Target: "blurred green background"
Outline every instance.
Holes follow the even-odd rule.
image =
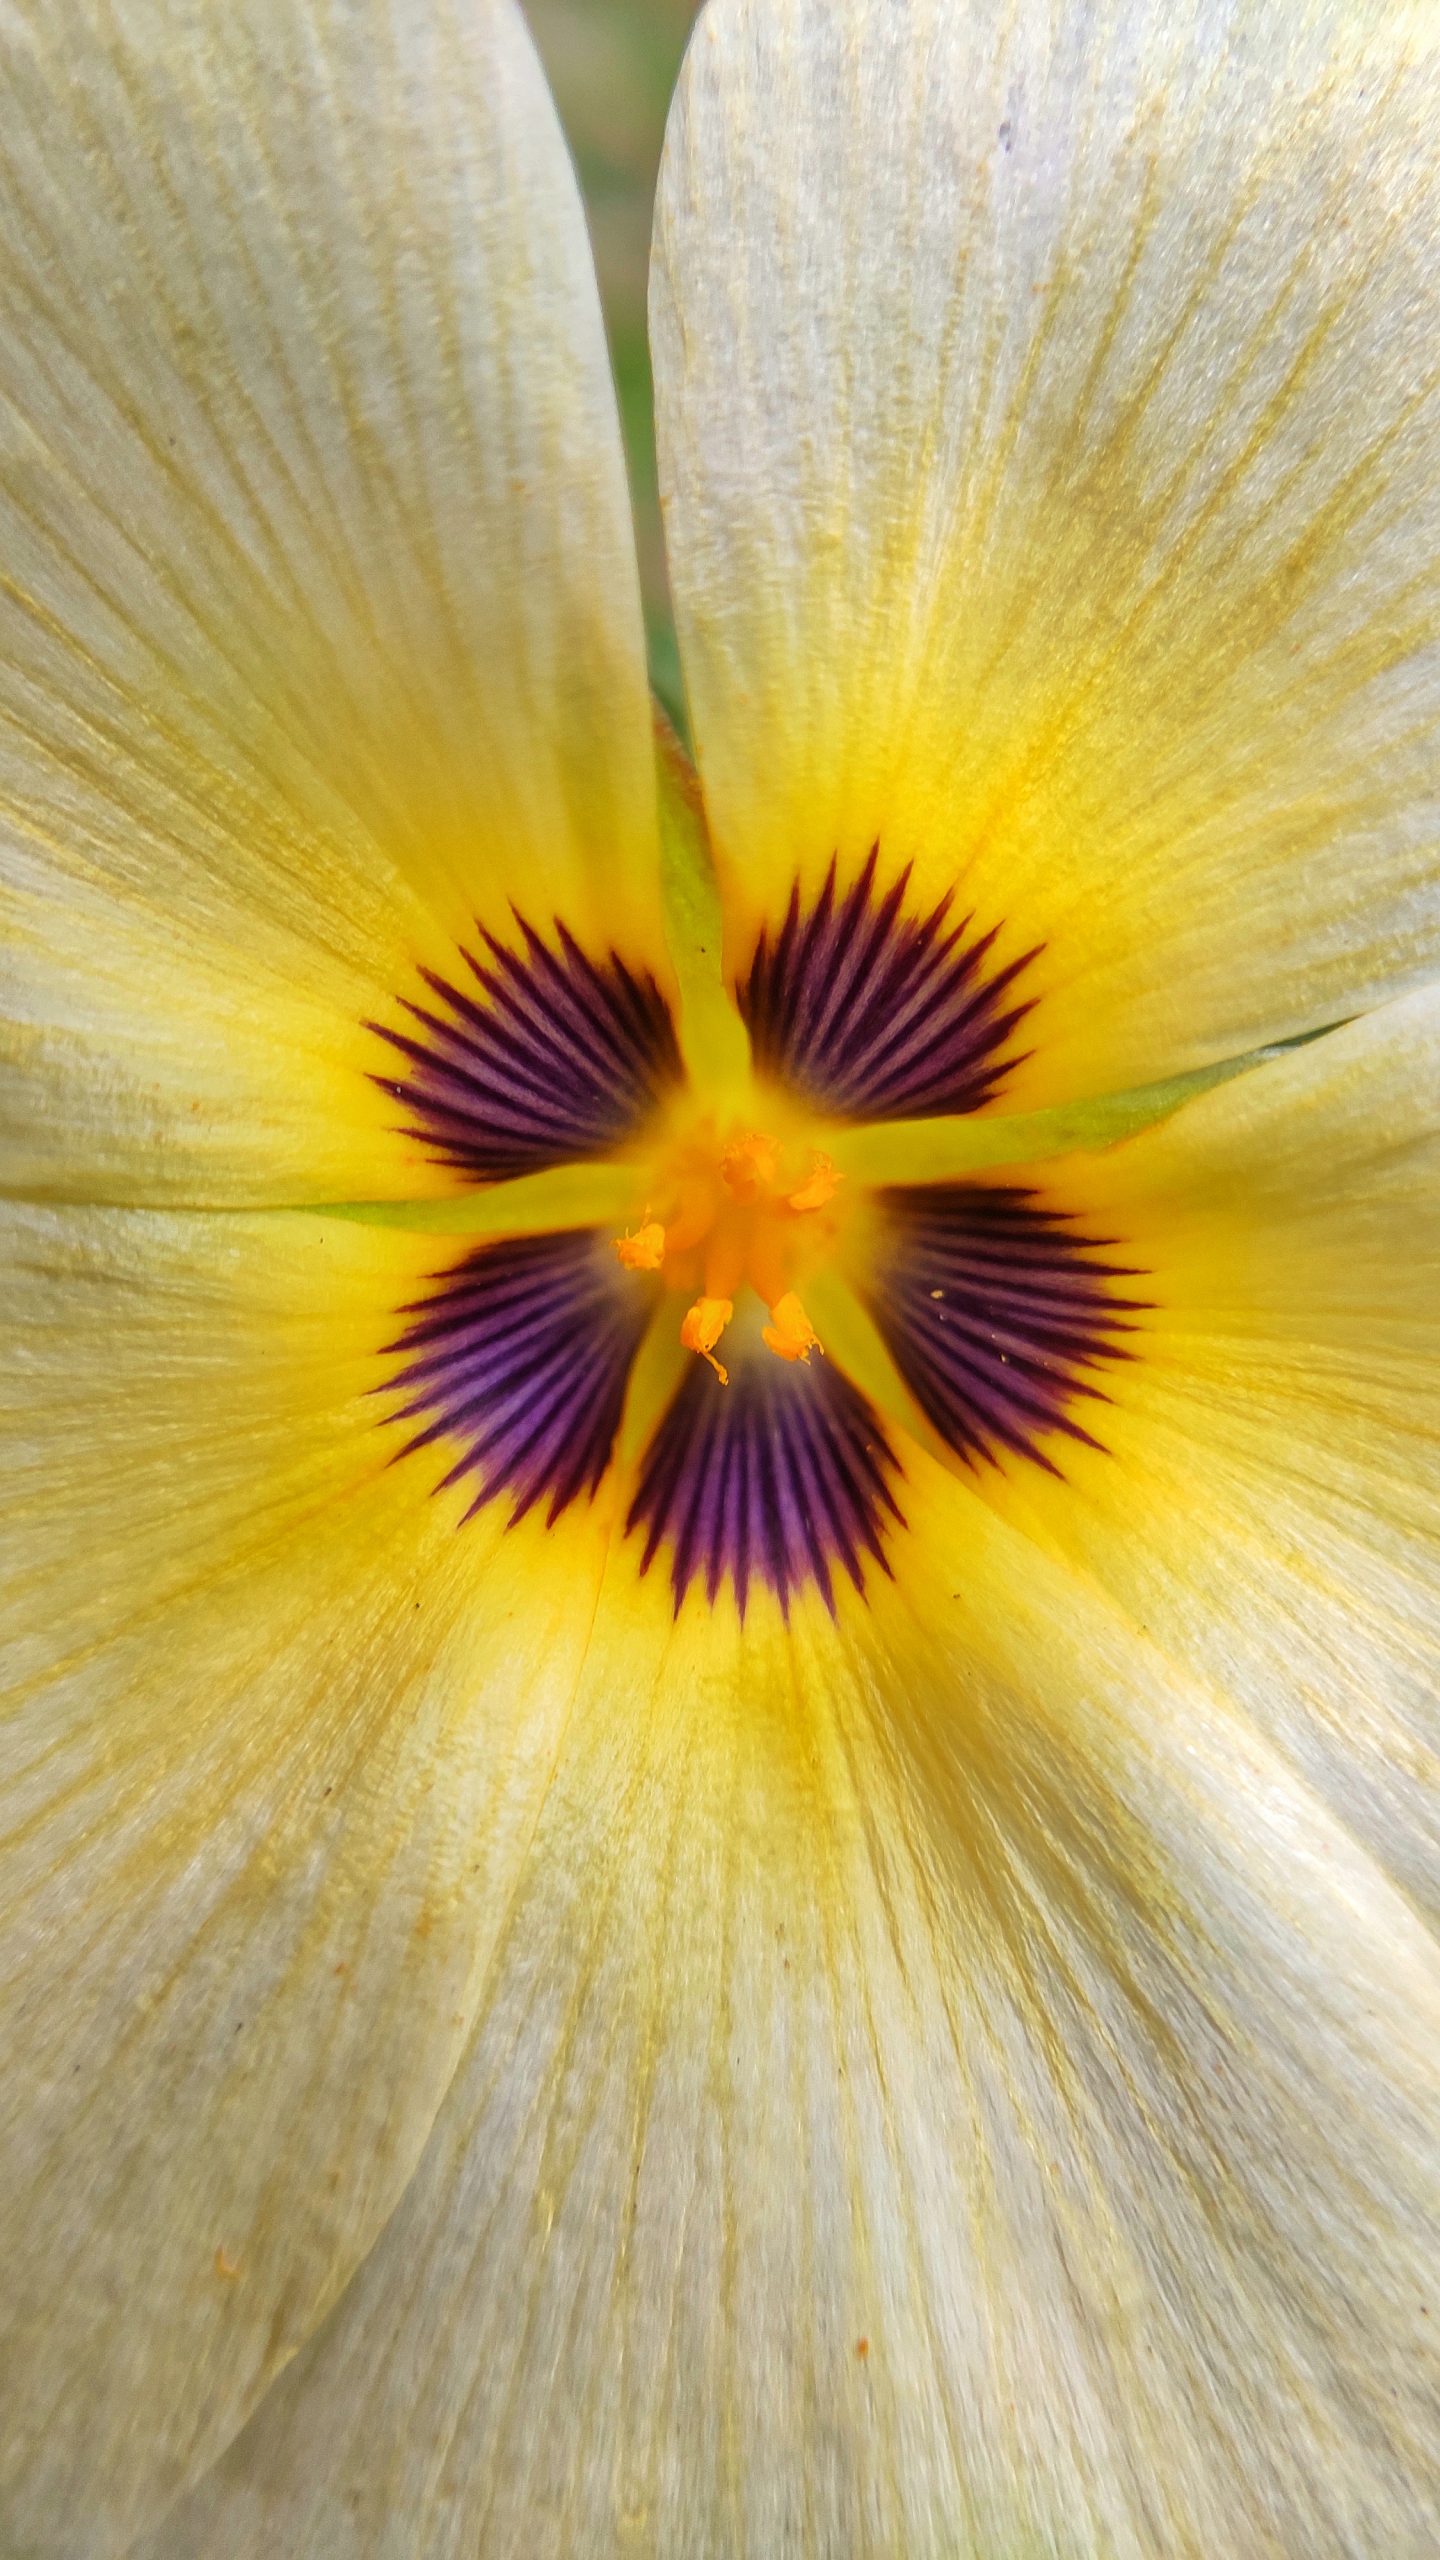
[[[674,719],[682,714],[679,672],[666,583],[656,487],[651,385],[646,330],[646,283],[653,197],[666,112],[698,0],[525,0],[526,9],[569,139],[585,198],[609,332],[622,421],[629,456],[653,684]]]

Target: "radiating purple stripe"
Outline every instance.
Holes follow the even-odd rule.
[[[924,918],[905,912],[908,866],[882,896],[877,890],[878,846],[849,890],[839,896],[834,862],[817,904],[803,912],[797,885],[777,934],[763,933],[737,995],[759,1068],[828,1112],[862,1121],[931,1116],[975,1110],[993,1097],[1020,1059],[1008,1046],[1034,1000],[1014,999],[1015,983],[1036,953],[1025,953],[1002,967],[991,966],[994,933],[975,934],[969,917],[951,923],[948,895]]]
[[[574,1230],[486,1244],[437,1277],[430,1295],[401,1311],[411,1320],[387,1348],[401,1363],[389,1390],[400,1398],[397,1418],[420,1424],[402,1455],[442,1441],[459,1451],[439,1484],[441,1488],[474,1474],[480,1481],[467,1517],[504,1492],[514,1496],[512,1521],[546,1498],[550,1522],[583,1492],[594,1493],[610,1459],[631,1366],[653,1304],[653,1290],[618,1267],[607,1239],[594,1230]]]
[[[563,925],[556,925],[554,948],[518,917],[519,948],[482,933],[485,958],[462,954],[476,988],[460,985],[427,969],[419,973],[432,1001],[405,1000],[406,1026],[371,1025],[403,1062],[404,1072],[372,1079],[404,1105],[406,1131],[445,1164],[488,1181],[605,1153],[635,1136],[683,1074],[671,1016],[653,978],[637,978],[613,952],[602,963],[589,959]]]
[[[1058,1473],[1044,1444],[1058,1433],[1097,1447],[1093,1434],[1075,1417],[1077,1403],[1107,1399],[1092,1373],[1128,1355],[1125,1338],[1146,1301],[1119,1293],[1123,1284],[1141,1275],[1110,1260],[1114,1245],[1080,1232],[1072,1218],[1017,1187],[957,1184],[891,1188],[876,1195],[888,1235],[866,1301],[903,1378],[931,1422],[955,1451],[973,1461],[1013,1450]]]
[[[688,1373],[648,1449],[627,1526],[645,1533],[642,1574],[665,1546],[677,1610],[693,1582],[714,1602],[728,1575],[742,1616],[757,1582],[773,1589],[786,1616],[796,1594],[813,1585],[833,1613],[837,1570],[861,1590],[869,1563],[889,1573],[882,1542],[887,1527],[903,1520],[890,1485],[898,1464],[872,1407],[844,1376],[821,1358],[789,1365],[758,1348],[735,1356],[727,1388],[698,1360]]]

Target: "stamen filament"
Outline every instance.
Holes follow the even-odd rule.
[[[722,1386],[729,1385],[729,1372],[713,1355],[713,1347],[733,1317],[733,1303],[730,1299],[701,1296],[687,1311],[680,1328],[680,1338],[683,1345],[706,1360]]]
[[[762,1328],[762,1341],[771,1352],[786,1361],[808,1363],[811,1350],[824,1350],[798,1296],[794,1292],[786,1292],[771,1309],[772,1322]]]

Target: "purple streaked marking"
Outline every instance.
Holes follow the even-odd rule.
[[[1012,1000],[1015,983],[1037,952],[1029,951],[1000,968],[990,965],[995,933],[973,934],[969,917],[951,923],[949,894],[923,919],[904,912],[908,866],[882,896],[877,892],[878,846],[849,890],[839,896],[834,861],[817,904],[804,914],[797,885],[777,934],[763,933],[737,995],[759,1068],[825,1111],[856,1120],[881,1120],[969,1112],[991,1101],[1021,1058],[1007,1047],[1034,1000]]]
[[[442,1162],[479,1179],[496,1180],[609,1152],[636,1137],[683,1073],[671,1016],[654,978],[635,975],[613,951],[601,963],[590,959],[558,921],[552,946],[518,915],[519,948],[482,931],[483,958],[468,950],[461,955],[475,987],[420,970],[435,1004],[403,1001],[410,1028],[370,1025],[406,1063],[402,1078],[377,1074],[371,1079],[406,1106],[404,1130]]]
[[[1016,1452],[1059,1474],[1047,1444],[1056,1434],[1099,1447],[1073,1408],[1106,1397],[1094,1373],[1128,1355],[1125,1338],[1146,1301],[1117,1294],[1131,1273],[1107,1258],[1114,1248],[1026,1189],[973,1183],[893,1188],[877,1193],[882,1240],[868,1303],[903,1377],[938,1432],[971,1465]],[[658,1294],[654,1280],[619,1267],[609,1236],[587,1229],[500,1240],[470,1250],[437,1276],[386,1349],[397,1365],[387,1392],[412,1433],[404,1453],[449,1443],[443,1486],[468,1483],[468,1516],[508,1494],[512,1521],[543,1502],[549,1522],[601,1482],[612,1456],[632,1367]],[[783,1613],[809,1588],[834,1612],[843,1577],[861,1591],[872,1566],[888,1574],[887,1535],[904,1521],[894,1490],[901,1463],[871,1404],[824,1356],[791,1365],[760,1349],[727,1345],[730,1387],[693,1361],[642,1459],[625,1527],[641,1535],[640,1573],[665,1549],[676,1612],[697,1583],[713,1605],[728,1579],[742,1615],[757,1584],[774,1592]],[[406,1002],[407,1029],[375,1028],[407,1064],[402,1081],[375,1077],[407,1106],[410,1132],[455,1169],[491,1181],[613,1150],[636,1136],[683,1074],[671,1018],[655,981],[635,976],[614,953],[594,963],[558,923],[551,944],[519,919],[515,948],[484,935],[484,956],[464,955],[474,989],[422,972],[434,1005]],[[873,1120],[978,1109],[1017,1062],[1009,1043],[1031,1006],[1012,991],[1032,954],[992,969],[992,939],[950,919],[948,898],[923,919],[903,912],[906,872],[880,897],[875,852],[842,898],[833,865],[819,901],[803,916],[797,892],[774,940],[763,935],[739,995],[759,1066],[832,1113]]]
[[[461,1447],[437,1491],[473,1473],[481,1479],[466,1518],[503,1492],[514,1495],[513,1522],[547,1496],[549,1523],[582,1493],[592,1494],[606,1470],[621,1416],[628,1375],[653,1306],[654,1289],[620,1271],[606,1237],[588,1228],[512,1239],[479,1247],[436,1279],[432,1295],[400,1311],[412,1319],[387,1349],[403,1363],[387,1391],[403,1398],[395,1419],[422,1421],[401,1455],[446,1438]]]
[[[836,1569],[862,1590],[868,1560],[889,1573],[882,1542],[887,1527],[904,1521],[889,1483],[898,1466],[882,1427],[864,1396],[822,1358],[789,1365],[757,1347],[736,1354],[727,1388],[697,1359],[666,1412],[646,1453],[626,1528],[646,1532],[640,1570],[646,1573],[664,1543],[670,1546],[670,1577],[677,1613],[692,1583],[699,1582],[713,1605],[728,1574],[742,1617],[756,1581],[773,1590],[787,1619],[794,1596],[811,1584],[834,1613]]]
[[[1056,1432],[1099,1448],[1071,1409],[1079,1399],[1109,1401],[1090,1372],[1129,1356],[1124,1339],[1147,1301],[1116,1294],[1116,1284],[1142,1275],[1106,1261],[1109,1244],[1078,1232],[1071,1217],[1018,1187],[957,1184],[891,1188],[876,1195],[888,1234],[866,1302],[906,1384],[943,1439],[972,1464],[1008,1450],[1028,1457],[1053,1474],[1061,1472],[1041,1443]]]

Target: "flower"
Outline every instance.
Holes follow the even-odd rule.
[[[4,2547],[57,2560],[437,2560],[556,2555],[1415,2560],[1436,2542],[1437,1660],[1437,202],[1435,17],[1423,8],[713,0],[673,108],[658,213],[652,320],[667,531],[700,783],[651,724],[622,463],[581,216],[541,77],[507,0],[15,2],[5,22],[0,760],[7,932],[8,1648],[4,1961]]]

